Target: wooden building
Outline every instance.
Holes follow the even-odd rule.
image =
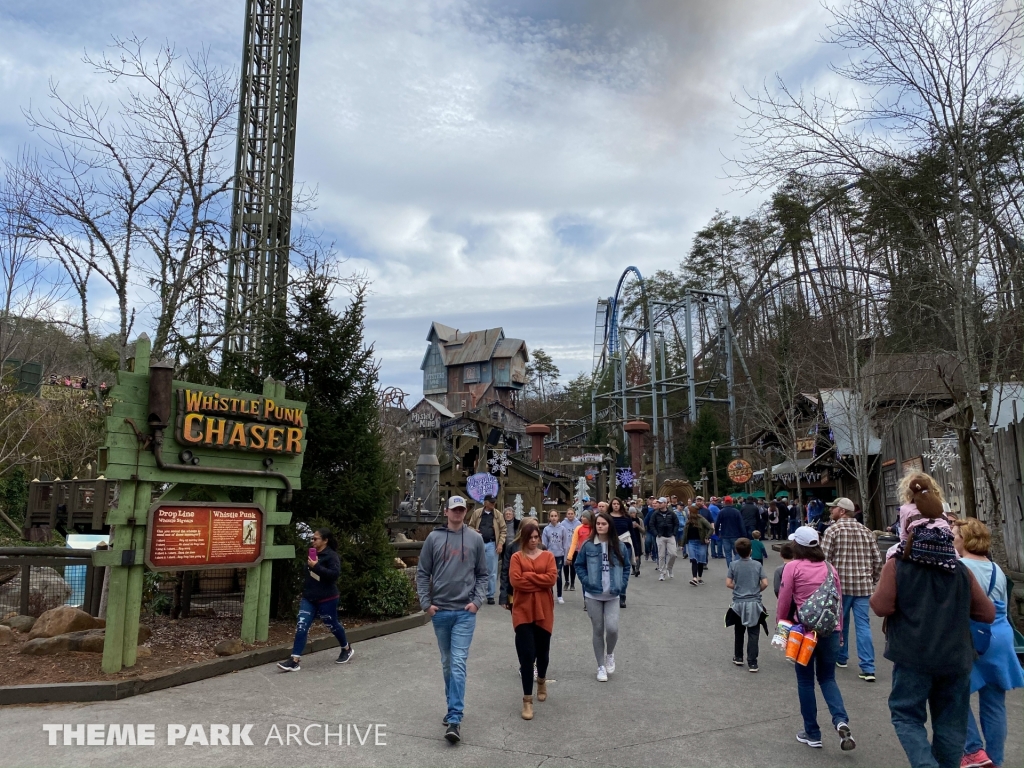
[[[422,362],[424,396],[441,403],[454,413],[471,411],[494,400],[511,409],[516,409],[520,393],[526,385],[526,366],[529,360],[525,340],[506,338],[502,328],[463,332],[434,321],[427,336],[428,347]]]

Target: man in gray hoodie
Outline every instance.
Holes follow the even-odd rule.
[[[485,598],[489,576],[483,538],[478,532],[465,525],[466,503],[461,496],[451,496],[447,506],[447,525],[432,530],[424,542],[419,559],[416,582],[420,606],[431,618],[440,649],[448,710],[443,722],[447,727],[445,737],[452,745],[461,741],[460,726],[463,715],[468,654],[474,631],[477,611]]]

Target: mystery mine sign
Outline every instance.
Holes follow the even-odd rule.
[[[215,392],[187,389],[179,389],[175,437],[179,444],[224,449],[280,453],[296,455],[301,454],[305,428],[303,424],[303,409],[278,406],[270,397],[256,396],[244,398],[228,397]]]

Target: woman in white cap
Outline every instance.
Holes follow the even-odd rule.
[[[842,635],[842,592],[838,573],[826,562],[817,531],[810,526],[802,526],[789,536],[793,551],[793,560],[785,565],[778,600],[776,622],[784,619],[799,623],[797,616],[804,604],[831,576],[839,609],[836,613],[835,630],[827,634],[819,633],[816,647],[807,665],[795,664],[799,701],[805,728],[796,736],[798,741],[812,748],[822,748],[821,732],[817,720],[817,706],[815,690],[815,676],[829,711],[843,751],[853,750],[855,746],[843,700],[835,675],[835,666]]]

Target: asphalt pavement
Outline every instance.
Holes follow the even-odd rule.
[[[659,582],[649,562],[629,586],[628,607],[623,610],[615,673],[607,684],[596,681],[590,627],[580,591],[568,592],[556,611],[548,701],[535,704],[535,720],[520,719],[521,692],[509,613],[494,605],[482,607],[471,649],[462,744],[453,747],[443,739],[445,706],[438,650],[430,625],[357,644],[352,662],[336,666],[336,650],[304,657],[300,673],[282,673],[270,665],[116,702],[0,708],[0,766],[263,766],[292,765],[373,766],[885,766],[908,765],[889,721],[887,705],[891,664],[882,658],[881,622],[874,622],[878,682],[859,681],[855,653],[848,668],[836,671],[858,747],[842,753],[835,733],[824,726],[824,749],[810,749],[794,740],[802,726],[793,668],[762,634],[759,674],[731,664],[733,633],[722,624],[731,597],[724,585],[725,561],[714,560],[704,587],[689,587],[689,565],[680,559],[673,581]],[[1006,766],[1024,766],[1024,695],[1020,690],[1009,693]],[[136,741],[153,725],[153,746],[104,746],[127,737],[109,726],[133,725]],[[92,724],[93,746],[75,744],[76,726]],[[208,745],[215,731],[239,746]],[[826,727],[830,721],[819,693],[819,721]],[[774,618],[775,599],[769,588],[764,601]],[[765,567],[769,572],[782,561],[772,551]],[[73,739],[64,747],[65,723]],[[332,741],[322,743],[325,723]],[[168,732],[180,734],[169,747]]]

